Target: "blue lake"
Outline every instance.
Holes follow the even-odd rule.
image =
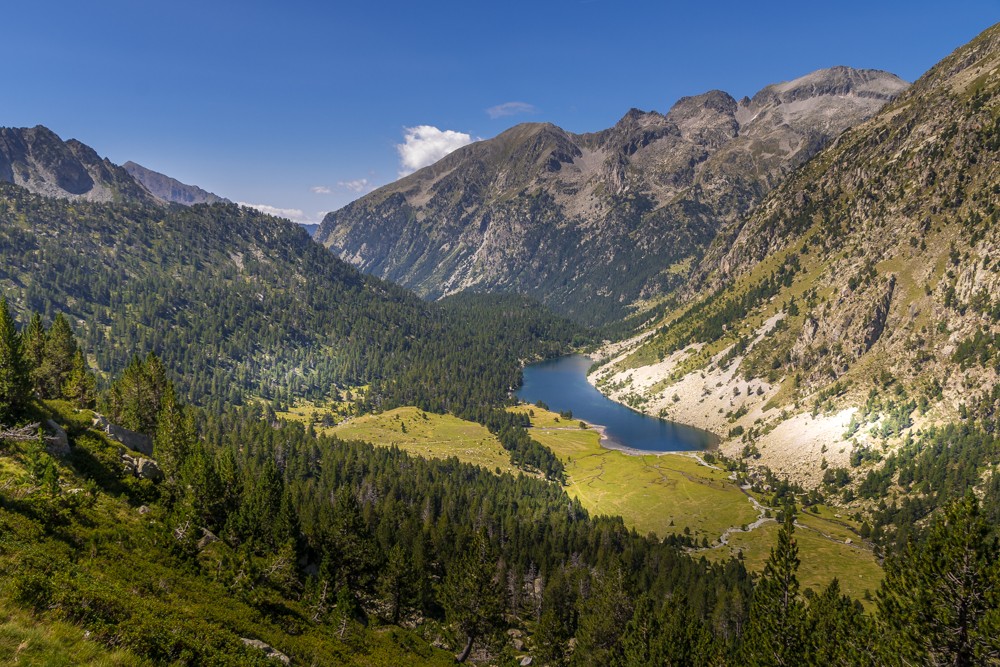
[[[557,412],[571,411],[575,420],[582,420],[605,427],[606,445],[655,452],[701,450],[715,443],[718,438],[706,431],[642,414],[607,398],[586,380],[586,373],[593,361],[583,355],[572,355],[530,365],[525,368],[523,385],[516,395],[523,401],[531,404],[541,401]]]

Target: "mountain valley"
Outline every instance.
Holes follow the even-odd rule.
[[[44,126],[0,129],[0,660],[3,664],[174,665],[832,665],[1000,665],[1000,23],[957,49],[912,84],[881,70],[834,67],[766,87],[741,101],[719,90],[680,99],[664,114],[633,109],[608,130],[576,135],[549,123],[523,123],[465,146],[326,215],[316,231],[129,162],[120,167],[77,140],[64,141]],[[603,394],[639,412],[711,431],[720,443],[696,452],[641,451],[608,441],[603,427],[554,403],[518,401],[525,366],[570,354],[593,358],[587,377]]]

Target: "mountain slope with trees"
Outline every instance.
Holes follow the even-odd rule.
[[[947,502],[989,484],[1000,405],[1000,266],[996,261],[1000,238],[1000,155],[1000,27],[994,26],[941,62],[871,120],[851,130],[777,188],[742,226],[715,242],[697,271],[690,302],[666,316],[627,352],[604,367],[594,379],[607,391],[649,411],[692,423],[709,425],[728,438],[722,450],[767,466],[873,512],[871,528],[877,539],[905,544],[907,530]]]
[[[836,67],[762,89],[754,97],[738,101],[720,90],[681,99],[665,114],[631,110],[611,129],[577,136],[550,124],[520,124],[496,137],[461,148],[435,164],[380,189],[327,216],[315,237],[340,256],[366,271],[435,298],[468,289],[524,293],[586,323],[610,323],[630,312],[635,302],[679,287],[719,230],[734,224],[786,175],[847,128],[867,118],[906,87],[906,83],[886,72]]]

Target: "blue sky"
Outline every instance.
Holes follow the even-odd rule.
[[[769,84],[833,65],[886,69],[910,81],[1000,18],[1000,0],[938,2],[662,2],[631,0],[576,0],[413,2],[312,2],[91,0],[87,2],[34,0],[5,6],[0,126],[46,125],[64,138],[77,138],[117,163],[131,160],[238,201],[289,210],[291,216],[310,221],[466,140],[491,137],[521,121],[549,121],[575,132],[595,131],[613,125],[630,107],[666,111],[679,97],[717,88],[741,98]]]

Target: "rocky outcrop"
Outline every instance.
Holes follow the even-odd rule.
[[[40,125],[32,128],[0,128],[0,181],[13,183],[45,196],[103,202],[126,200],[153,204],[157,199],[121,167],[99,157],[93,149],[76,140],[64,141],[48,128]]]
[[[147,435],[127,429],[112,423],[104,416],[97,414],[94,419],[94,426],[100,430],[112,439],[124,445],[130,449],[144,454],[151,457],[153,453],[153,444],[152,439]]]
[[[257,649],[263,652],[267,658],[279,661],[286,665],[291,665],[291,659],[286,655],[262,641],[257,639],[241,638],[241,640],[246,646]]]
[[[140,479],[147,479],[154,482],[159,482],[164,479],[164,475],[156,461],[148,458],[140,457],[136,457],[123,453],[121,457],[125,473],[132,475]]]
[[[54,421],[50,419],[46,421],[46,431],[50,434],[46,439],[46,447],[48,452],[53,455],[61,457],[69,455],[70,451],[70,445],[66,431]]]
[[[520,124],[492,139],[465,146],[435,164],[380,189],[326,216],[315,238],[361,269],[436,298],[468,289],[527,293],[564,313],[592,323],[620,319],[638,299],[665,293],[686,283],[687,273],[719,233],[732,237],[748,212],[782,179],[846,129],[866,119],[906,88],[906,83],[886,72],[837,67],[771,86],[739,102],[721,90],[683,98],[665,114],[632,109],[611,129],[578,136],[546,123]]]

